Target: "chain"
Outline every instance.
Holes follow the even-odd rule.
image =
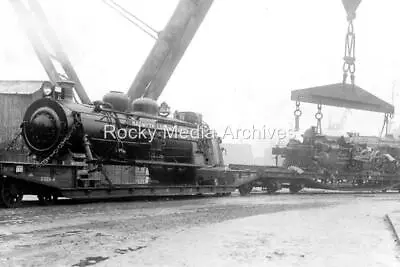
[[[117,145],[116,147],[116,151],[119,155],[120,152],[124,151],[123,153],[125,153],[124,145],[123,141],[120,138],[118,134],[116,136]],[[113,117],[111,112],[106,112],[107,119],[111,125]],[[119,121],[117,116],[115,114],[114,120],[115,118],[115,122],[119,130],[120,127],[121,129],[121,123]]]
[[[322,127],[321,123],[323,116],[321,109],[322,111],[322,105],[320,104],[318,104],[317,108],[318,110],[316,114],[315,113],[315,117],[317,120],[317,129],[316,129],[318,134],[322,134]]]
[[[295,117],[296,116],[300,116],[299,117],[303,114],[302,113],[300,109],[300,102],[298,101],[296,101],[296,108],[294,112]]]
[[[389,118],[390,118],[394,117],[391,115],[393,114],[385,113],[384,117],[384,121],[380,135],[381,138],[384,131],[385,129],[385,136],[388,135],[389,128],[388,130],[389,124]]]
[[[7,145],[6,151],[8,151],[13,147],[20,136],[22,135],[22,131],[20,131],[11,141],[8,146]]]
[[[345,84],[347,80],[348,74],[350,73],[351,84],[354,86],[355,80],[355,70],[356,72],[355,63],[355,37],[353,21],[349,19],[348,30],[346,35],[345,44],[345,49],[343,69],[343,84]]]
[[[73,123],[71,128],[67,134],[63,139],[52,152],[50,155],[49,155],[38,164],[33,167],[36,168],[40,168],[48,164],[51,159],[57,154],[58,154],[60,150],[64,148],[65,144],[71,137],[74,132],[78,126],[79,124],[79,122],[76,117],[76,114],[74,114],[74,123]]]
[[[296,101],[296,108],[294,112],[295,120],[295,131],[299,131],[300,128],[299,123],[300,116],[302,115],[302,111],[300,109],[300,102],[298,101]]]

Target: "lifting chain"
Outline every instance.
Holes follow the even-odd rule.
[[[42,167],[48,164],[51,159],[60,152],[61,149],[63,149],[66,143],[71,137],[74,132],[80,125],[80,121],[78,118],[78,114],[76,113],[73,114],[74,120],[74,121],[71,127],[71,128],[66,135],[53,151],[52,151],[50,155],[49,155],[44,159],[36,165],[34,165],[34,168],[37,169]]]
[[[350,77],[352,86],[354,86],[355,80],[355,73],[356,69],[355,64],[355,37],[353,21],[351,18],[349,21],[348,28],[345,41],[345,53],[343,59],[344,59],[343,70],[343,84],[345,84],[347,80],[348,75],[350,74]]]
[[[385,130],[385,136],[387,136],[389,132],[389,119],[392,119],[393,118],[393,114],[391,113],[385,113],[384,117],[384,121],[380,135],[381,138],[383,133]]]
[[[296,108],[294,112],[295,120],[295,129],[293,130],[298,131],[299,131],[300,128],[299,123],[300,116],[302,115],[302,111],[300,109],[300,102],[298,101],[296,101]]]
[[[322,105],[320,104],[318,104],[317,108],[318,110],[316,114],[315,113],[315,117],[317,120],[317,126],[316,133],[318,134],[322,134],[322,125],[321,123],[323,116],[321,109],[322,111]]]

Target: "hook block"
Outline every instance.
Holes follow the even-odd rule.
[[[358,7],[361,2],[361,0],[342,0],[343,5],[346,11],[348,16],[348,20],[350,21],[354,19],[355,19],[356,13],[356,11]]]

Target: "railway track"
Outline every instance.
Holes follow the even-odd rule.
[[[375,195],[383,196],[390,195],[396,196],[400,193],[393,191],[382,192],[356,191],[353,192],[349,191],[305,191],[294,194],[286,191],[281,192],[269,193],[261,191],[254,191],[245,196],[240,196],[239,192],[233,192],[232,194],[216,195],[205,195],[183,196],[164,196],[136,197],[117,199],[90,199],[86,200],[82,199],[75,199],[61,198],[56,201],[58,202],[49,203],[45,205],[38,200],[36,196],[32,195],[25,196],[19,208],[30,208],[46,206],[60,206],[84,204],[107,203],[130,202],[166,202],[182,200],[188,200],[218,198],[225,198],[229,197],[236,198],[247,198],[267,196],[276,197],[283,196],[293,198],[311,196],[336,196],[363,195],[372,197]]]

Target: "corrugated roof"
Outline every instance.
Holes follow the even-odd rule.
[[[337,83],[339,84],[333,84],[297,90],[293,90],[291,94],[291,99],[295,101],[312,103],[333,106],[355,109],[386,113],[394,113],[394,106],[382,100],[358,86],[354,86],[347,84]]]
[[[34,93],[39,90],[43,82],[44,81],[34,81],[14,80],[0,80],[0,94],[20,94],[29,95]]]

